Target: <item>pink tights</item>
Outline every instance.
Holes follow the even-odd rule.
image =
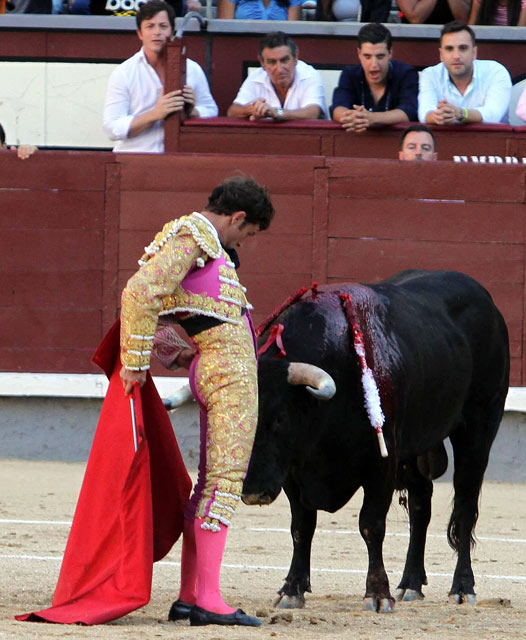
[[[181,584],[179,599],[189,604],[194,604],[208,611],[221,614],[233,613],[235,609],[227,605],[222,598],[220,590],[220,571],[228,529],[225,525],[220,525],[220,531],[212,531],[200,528],[205,520],[196,518],[192,520],[185,520],[184,524],[183,543],[181,567]]]

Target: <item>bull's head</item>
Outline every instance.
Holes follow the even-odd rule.
[[[308,416],[313,404],[305,394],[305,389],[318,400],[330,400],[336,392],[336,385],[331,376],[322,369],[311,364],[296,362],[292,363],[284,359],[279,360],[268,357],[262,357],[259,362],[259,414],[255,441],[251,459],[244,485],[242,499],[247,504],[270,504],[279,495],[289,469],[293,454],[302,438],[301,430],[302,416]]]

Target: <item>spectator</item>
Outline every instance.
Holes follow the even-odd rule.
[[[377,23],[388,22],[392,4],[392,0],[361,0],[362,9],[360,19],[361,22],[366,23],[370,22],[372,23],[376,22]]]
[[[473,0],[469,20],[469,25],[489,25],[512,26],[526,26],[526,0],[504,0],[502,3],[497,0]]]
[[[285,33],[279,31],[270,33],[261,41],[259,57],[261,68],[249,75],[242,85],[233,103],[228,109],[227,116],[242,118],[247,117],[251,120],[270,118],[276,120],[315,119],[327,117],[327,112],[322,79],[318,71],[298,58],[298,50],[294,41]]]
[[[492,123],[507,122],[511,91],[511,79],[507,70],[499,62],[488,60],[477,60],[477,50],[474,31],[463,22],[454,21],[445,25],[441,31],[440,48],[441,63],[423,70],[420,77],[419,108],[419,118],[421,122],[438,125],[450,125],[479,122]]]
[[[12,146],[7,146],[6,142],[6,138],[5,131],[0,123],[0,150],[16,150],[18,158],[24,160],[30,157],[37,149],[37,147],[32,145],[19,145],[18,147]]]
[[[338,85],[333,94],[332,114],[334,121],[341,123],[344,130],[359,133],[374,125],[388,125],[417,119],[418,74],[414,68],[402,62],[392,60],[391,47],[391,33],[384,25],[372,23],[361,28],[358,34],[358,55],[360,64],[345,67],[340,76]]]
[[[361,9],[360,0],[317,0],[316,7],[315,20],[320,21],[357,21]]]
[[[301,20],[301,6],[304,0],[218,0],[217,19],[266,20]]]
[[[526,85],[518,101],[515,113],[518,118],[520,118],[526,122]]]
[[[170,114],[185,110],[187,117],[215,117],[218,112],[217,106],[210,93],[206,77],[197,63],[187,58],[186,73],[187,83],[182,90],[173,91],[162,95],[165,66],[163,51],[173,31],[175,17],[172,7],[161,0],[151,0],[140,7],[136,17],[138,38],[144,43],[140,51],[117,67],[111,74],[108,86],[104,114],[104,128],[110,139],[118,141],[113,150],[119,152],[148,152],[159,153],[164,151],[164,121]]]
[[[398,6],[402,14],[402,22],[416,24],[435,24],[442,25],[450,22],[454,20],[467,21],[470,13],[470,0],[398,0]]]
[[[422,124],[414,124],[405,129],[400,139],[400,146],[398,154],[399,160],[408,161],[432,161],[437,159],[436,144],[436,140],[432,131],[426,126]]]

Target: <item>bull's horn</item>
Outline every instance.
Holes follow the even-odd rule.
[[[189,385],[183,385],[176,393],[168,397],[163,399],[163,404],[167,410],[173,410],[186,404],[194,400],[193,394]]]
[[[293,362],[289,364],[287,380],[290,385],[306,385],[309,392],[315,397],[322,400],[330,400],[336,392],[336,386],[334,380],[327,372],[320,368],[310,364],[298,362]]]

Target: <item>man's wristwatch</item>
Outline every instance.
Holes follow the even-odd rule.
[[[284,119],[284,109],[282,108],[277,108],[276,111],[276,115],[274,119],[278,121],[280,121]]]

